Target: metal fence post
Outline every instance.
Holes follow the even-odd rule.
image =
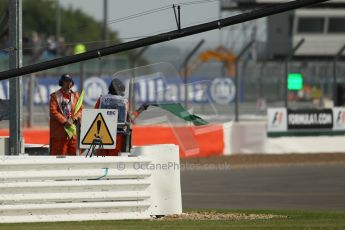
[[[146,46],[138,51],[130,61],[130,67],[132,70],[131,78],[129,84],[129,92],[128,96],[129,104],[129,112],[131,115],[133,111],[134,113],[135,104],[134,106],[135,100],[135,91],[134,87],[135,79],[135,69],[137,60],[138,60],[149,47],[150,46]]]
[[[187,77],[188,73],[188,63],[190,59],[199,49],[203,44],[205,42],[203,38],[188,54],[184,60],[183,64],[184,68],[184,76],[185,92],[185,107],[187,110],[188,100],[188,81]]]
[[[235,97],[235,122],[238,122],[239,120],[239,83],[240,83],[238,77],[239,79],[239,61],[250,47],[254,44],[254,42],[256,41],[252,40],[247,45],[243,47],[236,59],[235,66],[235,86],[236,90]]]
[[[18,76],[10,80],[10,141],[9,139],[10,145],[9,155],[17,155],[21,152],[22,146],[22,138],[23,140],[22,131],[22,77]],[[9,3],[9,34],[10,34],[9,38],[11,46],[10,57],[9,63],[10,69],[16,69],[22,67],[22,0],[10,0]]]
[[[287,109],[288,107],[288,79],[289,63],[296,52],[302,45],[305,41],[305,40],[306,39],[302,38],[291,51],[287,56],[285,61],[284,70],[283,86],[284,98],[284,105]]]
[[[335,106],[338,102],[337,101],[337,63],[338,59],[342,56],[342,54],[345,49],[345,43],[340,50],[337,53],[334,57],[333,62],[333,101]]]

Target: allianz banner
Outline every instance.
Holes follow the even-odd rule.
[[[223,105],[228,105],[234,100],[236,90],[235,85],[232,79],[228,77],[220,78],[214,78],[196,77],[197,76],[189,78],[188,89],[188,101],[197,104],[209,104],[210,102]],[[160,102],[168,103],[172,101],[185,102],[185,86],[182,81],[179,81],[174,78],[164,78],[164,76],[157,75],[151,75],[155,77],[142,78],[137,81],[134,88],[135,94],[135,98],[138,103],[148,102],[155,103]],[[100,96],[108,94],[108,86],[112,79],[112,76],[103,76],[99,77],[95,76],[89,76],[84,79],[83,87],[85,90],[84,105],[91,106],[93,107]],[[59,76],[42,76],[36,78],[36,85],[34,91],[34,96],[33,100],[35,105],[49,104],[50,94],[60,88],[58,82]],[[9,99],[9,81],[0,81],[0,99]],[[24,90],[23,104],[26,105],[28,98],[29,85],[27,77],[23,82]],[[72,76],[75,84],[73,90],[80,91],[80,81],[78,76]],[[129,82],[128,80],[124,80],[124,84],[127,86]]]
[[[276,132],[280,132],[304,130],[320,130],[341,131],[345,131],[345,107],[335,107],[330,109],[301,109],[297,110],[282,108],[269,108],[267,112],[267,131],[272,133]]]
[[[333,113],[332,109],[312,110],[302,110],[304,109],[294,110],[288,109],[287,112],[288,115],[287,120],[287,126],[288,130],[305,129],[330,129],[330,131],[333,127]]]

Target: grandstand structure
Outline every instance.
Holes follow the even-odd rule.
[[[324,3],[315,5],[311,7],[299,9],[267,17],[266,24],[266,29],[265,33],[266,41],[259,45],[258,52],[258,57],[267,60],[276,60],[280,58],[284,59],[303,38],[305,41],[294,54],[294,58],[301,59],[328,60],[336,55],[345,44],[345,15],[345,0],[333,0]],[[289,1],[275,0],[222,0],[220,6],[220,11],[243,11],[255,8],[259,8]]]

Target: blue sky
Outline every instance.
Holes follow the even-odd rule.
[[[197,2],[194,0],[180,1],[162,0],[108,0],[108,16],[109,26],[114,30],[118,31],[120,37],[124,41],[135,39],[140,36],[146,36],[173,30],[176,30],[176,24],[172,6],[172,4]],[[219,11],[219,1],[210,0],[208,1],[198,1],[198,4],[182,5],[181,12],[182,27],[184,27],[209,21],[218,19],[220,14]],[[103,20],[103,0],[59,0],[62,6],[67,7],[79,8],[88,14],[99,20]],[[217,30],[193,36],[187,38],[179,39],[179,43],[199,41],[203,37],[207,42],[218,43],[220,39],[220,32]],[[171,6],[171,8],[155,13],[117,23],[111,23],[111,21],[117,19],[166,6]]]

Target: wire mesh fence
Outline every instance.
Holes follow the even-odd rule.
[[[284,107],[284,79],[287,73],[300,73],[303,77],[303,89],[296,91],[288,91],[288,107],[293,108],[322,108],[332,105],[334,93],[334,73],[338,84],[345,84],[345,63],[338,61],[334,69],[334,61],[290,61],[288,71],[285,68],[285,62],[281,61],[260,62],[247,59],[238,63],[239,95],[239,114],[240,120],[256,119],[265,119],[267,107]],[[58,79],[61,74],[67,72],[72,74],[76,83],[76,90],[80,91],[83,87],[86,91],[85,107],[90,108],[94,106],[93,102],[100,96],[107,93],[107,86],[115,73],[124,69],[129,69],[130,63],[127,59],[121,56],[112,56],[108,58],[97,59],[84,62],[82,67],[80,63],[44,71],[35,75],[33,87],[33,108],[29,110],[30,100],[30,80],[32,76],[24,76],[23,87],[24,92],[23,109],[24,113],[23,124],[29,124],[29,119],[33,120],[33,125],[47,125],[49,117],[49,95],[58,88]],[[181,59],[174,59],[170,62],[175,67],[181,81],[177,82],[171,79],[169,89],[175,93],[176,100],[195,113],[208,117],[210,121],[218,122],[234,120],[235,112],[234,108],[235,94],[234,76],[228,76],[227,66],[223,62],[211,61],[203,63],[193,70],[187,80],[189,95],[186,101]],[[139,84],[139,91],[152,95],[159,90],[159,82],[147,82]],[[8,81],[0,81],[0,99],[9,99]],[[138,102],[142,102],[146,99],[138,97]],[[2,59],[2,68],[7,60]],[[170,76],[164,76],[169,80]],[[3,126],[7,123],[1,122]]]

